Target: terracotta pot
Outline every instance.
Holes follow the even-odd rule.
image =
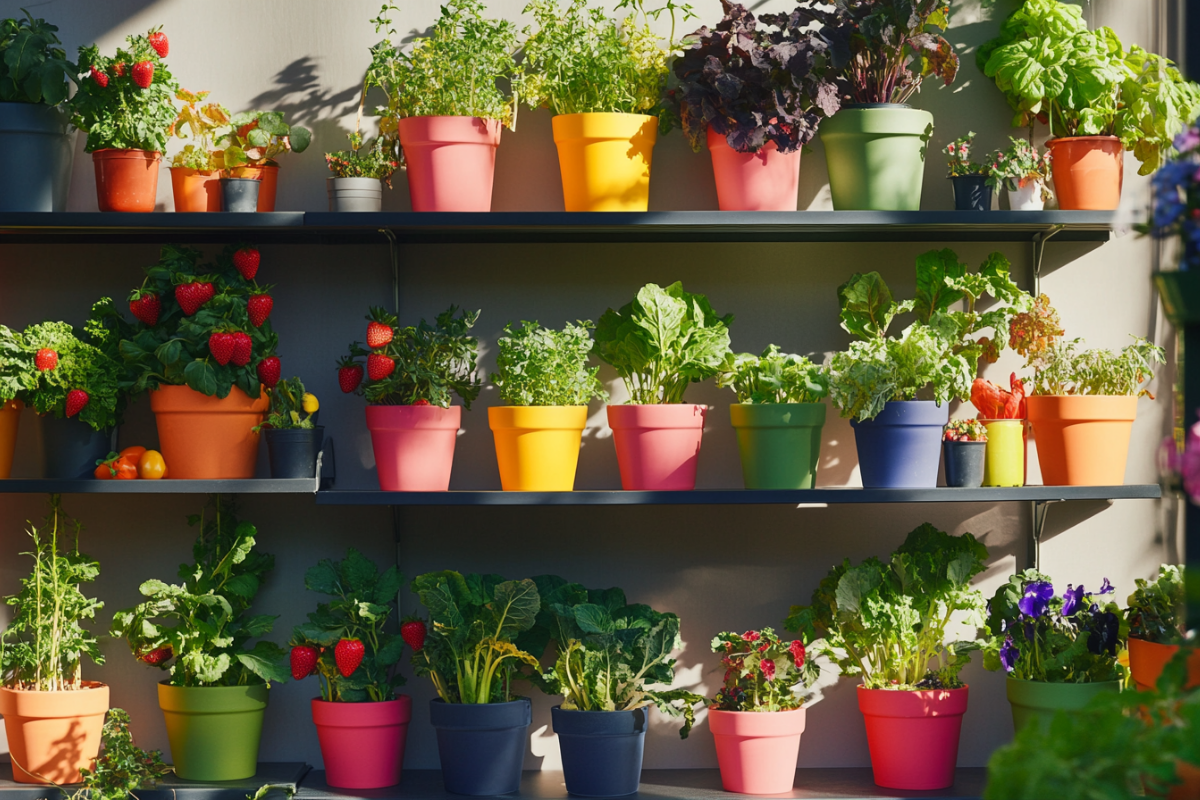
[[[186,386],[164,386],[150,393],[151,409],[155,413],[161,453],[168,467],[169,479],[245,479],[255,477],[259,435],[251,430],[261,423],[269,406],[269,398],[265,391],[255,400],[236,387],[223,399],[204,395]]]
[[[219,212],[222,208],[222,202],[219,171],[202,171],[181,167],[170,167],[175,212]]]
[[[368,405],[366,409],[367,426],[370,432],[380,486],[383,491],[448,491],[457,434],[461,423],[462,407]]]
[[[791,792],[795,780],[799,745],[806,721],[806,708],[775,712],[744,712],[726,711],[710,707],[708,718],[716,749],[722,784],[725,791],[740,794],[764,795]]]
[[[1129,666],[1132,677],[1139,691],[1150,691],[1154,688],[1165,666],[1179,651],[1179,646],[1152,642],[1131,636],[1128,640]],[[1200,686],[1200,649],[1196,649],[1188,659],[1188,680],[1186,688],[1191,689]]]
[[[1123,484],[1129,444],[1137,407],[1137,397],[1081,395],[1077,396],[1032,396],[1027,399],[1028,415],[1034,434],[1043,484],[1049,486],[1071,485],[1114,486]]]
[[[0,405],[0,480],[10,479],[15,453],[15,448],[21,412],[24,407],[22,402],[18,400],[10,400]]]
[[[714,132],[710,126],[707,133],[707,145],[711,155],[720,211],[796,211],[797,204],[801,149],[781,155],[775,142],[770,141],[756,153],[739,152],[730,147],[725,136]]]
[[[370,789],[394,786],[400,782],[408,727],[412,711],[412,698],[402,694],[394,700],[378,702],[330,702],[315,698],[311,701],[313,718],[316,725],[328,786],[350,789]]]
[[[109,705],[109,687],[98,682],[84,681],[82,690],[57,692],[23,691],[0,687],[0,714],[4,719],[5,730],[13,763],[14,780],[21,783],[50,784],[75,784],[81,782],[80,768],[92,768],[99,750],[101,730]]]
[[[398,134],[405,154],[412,210],[419,212],[489,212],[491,208],[495,155],[501,139],[502,124],[497,120],[463,116],[418,116],[398,120]]]
[[[884,689],[868,689],[858,686],[859,706],[864,718],[875,783],[886,788],[925,791],[951,787],[954,782],[962,720],[968,701],[968,686],[950,690],[901,691]]]
[[[257,212],[275,212],[279,165],[264,165],[257,166],[240,168],[238,177],[253,178],[260,182],[257,208]]]
[[[155,207],[159,171],[163,155],[159,152],[128,149],[103,149],[92,152],[95,174],[98,207],[101,212],[153,212]]]
[[[651,404],[647,405],[608,405],[607,410],[608,421],[613,434],[623,489],[629,491],[688,491],[694,489],[703,428],[707,410],[705,406],[690,404]]]
[[[1119,207],[1123,178],[1123,149],[1120,139],[1114,136],[1083,136],[1052,139],[1045,143],[1051,155],[1051,168],[1055,191],[1060,210],[1115,210]]]

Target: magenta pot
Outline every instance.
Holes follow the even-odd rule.
[[[756,153],[741,153],[729,146],[725,136],[714,132],[710,126],[707,135],[707,145],[711,155],[720,211],[796,211],[797,203],[801,149],[788,153],[780,153],[775,143],[770,141]]]
[[[608,405],[607,410],[608,422],[613,434],[623,490],[631,491],[685,491],[694,489],[703,428],[707,409],[703,405],[685,404],[653,404],[649,405]]]
[[[313,698],[312,711],[326,772],[326,781],[330,787],[350,789],[373,789],[394,786],[400,782],[408,727],[412,711],[412,698],[402,694],[394,700],[378,702],[331,702]]]
[[[366,409],[367,426],[370,432],[380,486],[383,491],[448,491],[457,434],[461,421],[462,406],[444,408],[433,406],[368,405]]]

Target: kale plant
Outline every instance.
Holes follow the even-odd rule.
[[[1124,616],[1129,628],[1129,637],[1163,644],[1174,645],[1180,644],[1184,638],[1181,631],[1186,596],[1183,570],[1179,566],[1163,564],[1154,580],[1136,579],[1136,589],[1128,598]]]
[[[505,404],[517,406],[571,406],[586,405],[593,399],[607,401],[608,395],[598,377],[599,367],[589,367],[588,362],[592,349],[590,330],[594,327],[590,321],[568,324],[560,331],[543,328],[535,322],[523,322],[516,328],[510,323],[504,327],[505,336],[498,338],[497,369],[491,378]]]
[[[717,381],[720,387],[733,389],[740,404],[818,403],[829,394],[829,376],[827,367],[813,363],[804,356],[780,353],[779,348],[772,344],[759,356],[746,353],[728,356]]]
[[[87,402],[77,414],[79,420],[97,431],[108,432],[120,423],[128,397],[120,385],[124,375],[124,365],[87,340],[93,338],[86,332],[82,337],[66,322],[44,322],[28,327],[23,334],[24,343],[31,356],[43,349],[53,350],[58,356],[55,368],[36,371],[36,384],[21,395],[26,404],[40,414],[48,414],[60,419],[66,417],[69,393],[77,390],[85,392]],[[94,321],[89,321],[88,330],[102,336],[106,333]],[[107,304],[108,298],[103,298],[97,305]]]

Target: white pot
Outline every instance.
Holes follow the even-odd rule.
[[[328,177],[327,188],[329,199],[329,210],[335,212],[377,212],[381,211],[382,195],[382,185],[380,180],[371,178],[340,178]]]
[[[1045,203],[1042,194],[1043,181],[1039,180],[1025,181],[1024,187],[1019,185],[1015,190],[1010,188],[1008,193],[1010,209],[1016,211],[1043,211]]]

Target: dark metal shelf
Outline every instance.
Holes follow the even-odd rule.
[[[245,780],[222,782],[199,782],[182,780],[171,774],[164,778],[154,790],[136,791],[137,800],[244,800],[266,784],[281,787],[267,793],[267,800],[287,800],[283,787],[296,791],[310,768],[306,763],[291,763],[259,763],[256,775]],[[10,763],[0,763],[0,800],[67,800],[75,786],[63,788],[17,783],[12,780],[12,769]]]
[[[238,213],[184,213],[164,212],[140,213],[62,212],[0,212],[0,243],[103,243],[230,242],[246,238],[256,241],[285,241],[303,236],[305,212]]]
[[[235,480],[179,480],[167,478],[160,480],[106,480],[88,479],[68,480],[20,479],[0,480],[0,493],[114,494],[208,494],[212,493],[233,494],[314,494],[317,490],[317,479],[274,479],[270,478]]]

